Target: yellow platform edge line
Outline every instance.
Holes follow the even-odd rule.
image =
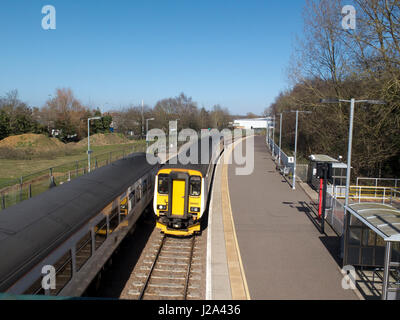
[[[243,264],[241,257],[240,249],[237,238],[234,221],[231,207],[231,203],[229,191],[229,183],[227,179],[226,184],[227,182],[227,187],[228,193],[227,191],[229,208],[230,213],[231,221],[233,228],[234,238],[235,240],[238,257],[244,286],[246,294],[246,298],[247,300],[251,300],[246,277]]]
[[[223,162],[222,179],[223,179],[222,184],[223,202],[226,202],[226,206],[223,207],[225,242],[227,249],[228,267],[230,275],[232,296],[233,299],[238,299],[251,300],[246,277],[240,252],[233,216],[229,191],[228,172],[228,165]],[[237,288],[235,279],[237,279],[237,271],[235,265],[236,259],[239,264],[239,270],[241,281],[241,288]],[[228,248],[228,247],[233,245],[236,257],[232,257]],[[230,152],[229,157],[236,145],[242,142],[249,137],[246,137],[233,145],[229,152]],[[230,232],[232,236],[229,236]]]

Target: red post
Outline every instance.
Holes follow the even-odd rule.
[[[323,191],[323,179],[320,179],[319,197],[319,202],[318,217],[321,218],[322,214],[322,207]]]

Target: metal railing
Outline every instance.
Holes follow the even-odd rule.
[[[290,182],[288,183],[292,184],[293,182],[294,163],[289,162],[289,158],[283,150],[280,151],[279,146],[270,139],[266,138],[267,145],[269,146],[271,152],[274,159],[277,164],[277,167],[283,175],[287,177]],[[296,163],[296,177],[304,182],[308,181],[307,180],[308,174],[308,164],[302,164]],[[279,165],[279,155],[282,158]]]
[[[330,186],[328,186],[326,197],[326,201],[325,220],[334,230],[340,237],[343,233],[344,229],[344,203],[336,198],[334,194],[330,192]]]
[[[395,188],[400,187],[400,179],[396,178],[375,178],[361,177],[357,177],[356,181],[356,185],[359,186],[359,185],[372,186],[378,187],[378,183],[379,185],[380,186],[393,187]]]
[[[28,175],[22,176],[18,179],[13,179],[0,183],[0,211],[44,192],[51,188],[67,182],[88,172],[88,161],[85,157],[84,159],[66,163],[61,165],[48,168]],[[145,143],[141,144],[136,144],[116,150],[99,154],[92,155],[92,161],[91,172],[110,163],[123,158],[129,154],[135,152],[145,152],[147,148]],[[178,141],[177,148],[179,149],[186,141]],[[167,150],[157,150],[160,152],[167,151],[168,147]]]
[[[0,187],[0,210],[5,209],[25,200],[33,197],[54,187],[70,181],[75,178],[83,175],[88,172],[88,164],[87,159],[83,159],[52,167],[27,175],[22,176],[18,179],[11,180],[3,183]],[[95,155],[92,159],[92,167],[91,172],[110,163],[123,158],[131,153],[145,151],[146,147],[145,145],[135,145],[127,148]]]
[[[357,185],[359,186],[350,186],[349,191],[349,199],[354,202],[365,202],[370,201],[386,203],[390,203],[390,200],[393,196],[393,192],[400,192],[400,187],[394,188],[390,187],[374,186],[363,186]],[[330,186],[330,191],[335,198],[341,199],[345,199],[345,186]]]
[[[396,209],[400,209],[400,192],[399,188],[394,189],[393,187],[391,190],[390,198],[390,202],[388,203],[392,206],[398,208]]]
[[[384,204],[389,204],[400,209],[400,179],[378,178],[368,178],[358,177],[356,186],[350,186],[349,193],[349,200],[352,202],[380,202]],[[335,186],[328,184],[325,216],[325,220],[335,231],[341,237],[344,230],[344,212],[345,186]],[[283,174],[288,176],[290,182],[292,181],[293,169],[293,163],[289,163],[289,158],[279,147],[271,138],[266,138],[266,142],[276,163],[279,163],[279,153],[281,157],[281,165],[278,167]],[[296,164],[296,173],[297,177],[304,181],[307,181],[308,166]],[[378,184],[384,184],[387,186],[378,186]],[[370,185],[360,185],[361,183]]]
[[[279,147],[271,138],[267,138],[266,142],[269,147],[271,152],[274,159],[278,164],[279,166],[279,157],[281,158],[279,170],[280,168],[283,173],[284,170],[285,175],[293,174],[293,170],[294,164],[289,162],[289,158],[285,153],[284,151],[279,149]]]
[[[377,202],[391,205],[400,209],[400,188],[381,187],[361,186],[350,186],[349,191],[349,201],[354,203],[369,202]],[[327,205],[325,213],[325,219],[340,237],[343,234],[344,222],[344,212],[345,186],[338,186],[328,185],[327,194]]]

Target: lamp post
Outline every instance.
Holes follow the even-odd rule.
[[[279,167],[281,164],[281,149],[282,133],[282,117],[283,113],[280,113],[280,127],[279,142]]]
[[[296,117],[295,136],[295,142],[294,159],[293,178],[293,182],[292,189],[295,190],[296,180],[296,170],[297,164],[296,166],[297,160],[297,149],[298,131],[298,117],[299,113],[313,113],[310,111],[301,111],[297,110],[295,111],[291,111],[289,112],[294,112],[296,113]]]
[[[274,122],[274,117],[272,116],[271,115],[268,121],[268,127],[267,125],[268,133],[268,145],[271,151],[273,151],[272,137]]]
[[[275,156],[275,143],[274,139],[275,129],[275,124],[276,118],[275,120],[275,116],[274,114],[273,119],[272,135],[272,141],[273,145],[272,146],[273,148],[272,155]]]
[[[88,156],[88,172],[92,171],[91,170],[91,155],[92,151],[90,149],[90,121],[93,120],[97,120],[102,118],[98,116],[96,117],[90,117],[87,119],[88,133],[88,152],[87,150]]]
[[[146,120],[146,150],[148,147],[148,137],[147,139],[148,131],[148,121],[151,121],[156,119],[154,118],[149,118],[147,119]]]
[[[358,103],[381,104],[385,104],[385,102],[381,100],[355,100],[353,97],[351,100],[333,99],[321,99],[320,102],[323,103],[333,103],[346,102],[350,103],[349,136],[348,141],[348,145],[347,168],[346,182],[345,201],[345,207],[348,206],[349,198],[349,194],[351,166],[352,147],[353,127],[354,114],[355,104]]]
[[[295,190],[296,178],[296,173],[297,165],[296,167],[297,157],[297,146],[298,128],[298,109],[296,112],[296,120],[295,137],[295,143],[294,158],[294,162],[293,179],[293,187],[292,185],[293,190]]]
[[[142,98],[141,108],[141,112],[142,122],[141,120],[142,128],[141,136],[143,139],[144,133],[144,101]]]
[[[385,102],[381,100],[356,100],[353,98],[350,100],[346,100],[334,98],[335,99],[321,99],[320,102],[323,103],[334,103],[345,102],[350,103],[350,111],[349,128],[348,147],[347,164],[346,185],[345,194],[344,227],[344,237],[347,238],[347,231],[350,220],[347,214],[347,209],[349,201],[349,193],[351,173],[351,164],[352,148],[353,126],[354,114],[355,104],[358,103],[381,104],[385,104]],[[347,256],[347,246],[344,246],[344,264],[346,264]],[[342,247],[346,240],[342,238]]]
[[[168,142],[171,150],[174,146],[174,143],[171,142],[176,142],[176,146],[175,146],[177,149],[177,144],[178,126],[178,120],[180,120],[181,119],[177,119],[170,121],[170,123],[175,122],[175,126],[173,128],[169,127],[169,133]],[[174,137],[176,131],[176,139],[173,139],[176,141],[172,141],[172,140]],[[175,149],[174,150],[175,152]]]

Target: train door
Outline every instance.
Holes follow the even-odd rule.
[[[172,215],[177,216],[183,216],[185,213],[185,201],[186,185],[186,181],[184,180],[173,180],[172,187]]]

